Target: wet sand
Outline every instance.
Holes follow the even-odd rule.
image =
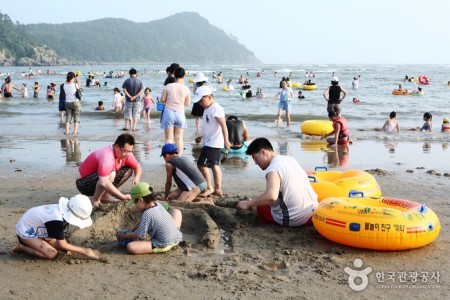
[[[450,208],[447,201],[450,190],[449,178],[441,170],[439,175],[427,169],[397,167],[395,171],[372,171],[385,195],[426,203],[440,218],[442,230],[436,241],[423,248],[405,251],[374,251],[343,246],[324,239],[312,227],[300,228],[283,228],[260,224],[251,212],[240,212],[233,208],[237,201],[259,194],[264,188],[262,171],[251,171],[251,178],[238,175],[226,177],[226,197],[213,199],[217,205],[170,203],[183,211],[182,229],[186,240],[168,253],[137,256],[128,255],[125,249],[119,248],[115,240],[115,230],[124,228],[138,218],[137,213],[126,209],[123,204],[104,205],[94,213],[94,225],[81,231],[71,228],[69,240],[74,243],[99,249],[102,254],[100,261],[87,260],[80,256],[68,257],[61,253],[54,261],[45,261],[22,254],[11,256],[10,250],[16,242],[14,224],[28,208],[46,203],[56,203],[60,196],[70,196],[77,192],[73,183],[77,175],[76,167],[68,166],[47,169],[30,163],[18,168],[14,167],[15,163],[4,160],[1,173],[0,214],[2,221],[0,260],[3,277],[0,292],[0,299],[41,299],[45,297],[81,299],[94,298],[129,299],[159,299],[163,298],[208,299],[228,298],[251,299],[271,298],[318,299],[325,295],[332,299],[353,299],[358,296],[364,299],[412,297],[416,298],[443,299],[449,292],[449,236]],[[363,292],[356,292],[350,289],[344,267],[352,267],[356,258],[362,259],[365,267],[370,266],[373,270],[369,277],[369,285]],[[414,272],[440,273],[439,282],[430,278],[424,283],[414,283],[408,278],[407,287],[390,287],[404,284],[397,277],[392,281],[379,282],[375,274]],[[144,172],[142,180],[153,183],[156,190],[162,191],[164,182],[159,172]],[[122,190],[130,189],[130,182]]]

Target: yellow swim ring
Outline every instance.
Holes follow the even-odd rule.
[[[303,85],[303,90],[313,90],[317,89],[317,85],[316,84],[310,85],[305,85],[307,84]]]
[[[381,189],[375,178],[370,174],[361,170],[348,170],[344,171],[334,170],[329,170],[325,167],[317,167],[315,171],[307,171],[312,187],[318,195],[318,202],[329,197],[346,197],[353,191],[363,192],[366,197],[381,197],[382,193]],[[323,168],[326,171],[318,171]]]
[[[416,202],[401,199],[384,197],[380,198],[333,198],[324,199],[315,210],[312,220],[315,228],[322,236],[334,242],[354,247],[378,250],[404,250],[422,247],[434,241],[438,236],[441,229],[440,221],[434,212],[429,208]]]
[[[301,123],[301,130],[303,134],[305,134],[317,136],[323,136],[328,134],[334,130],[332,124],[332,122],[328,120],[307,120]]]
[[[194,83],[194,79],[189,79],[188,82],[190,83]]]
[[[411,91],[407,91],[393,90],[392,93],[394,95],[410,95],[411,93]]]
[[[226,86],[221,86],[221,90],[223,91],[230,92],[229,88]]]
[[[296,82],[292,82],[292,88],[301,88],[304,86],[300,83]]]

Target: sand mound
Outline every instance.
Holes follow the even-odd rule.
[[[232,248],[232,234],[235,229],[245,227],[252,224],[257,224],[257,219],[247,217],[252,212],[240,212],[235,209],[236,203],[241,199],[237,198],[224,198],[216,201],[216,206],[203,203],[193,203],[177,201],[173,201],[169,202],[171,208],[175,207],[182,212],[183,218],[181,229],[185,240],[180,244],[181,248],[188,249],[195,249],[199,250],[203,248],[213,249],[224,248]],[[133,209],[128,209],[124,203],[102,205],[92,213],[92,217],[94,222],[92,226],[84,229],[73,228],[71,227],[68,233],[68,240],[74,244],[99,249],[103,252],[113,252],[119,248],[116,238],[116,232],[121,229],[130,228],[139,220],[141,213]]]

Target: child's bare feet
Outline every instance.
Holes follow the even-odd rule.
[[[13,247],[11,251],[11,255],[15,255],[21,252],[22,252],[20,243],[18,241],[14,247]]]
[[[200,200],[196,203],[203,203],[208,204],[214,206],[215,206],[214,202],[213,201],[210,197],[208,197],[204,198],[198,199]]]
[[[223,196],[223,192],[220,190],[216,190],[211,194],[218,196]]]
[[[203,198],[208,196],[212,194],[214,191],[213,189],[206,189],[204,192],[199,195],[199,197],[203,197]]]

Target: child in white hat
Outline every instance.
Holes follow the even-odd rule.
[[[65,240],[64,231],[68,224],[74,225],[81,228],[89,227],[92,223],[91,215],[92,209],[92,205],[90,199],[86,196],[79,194],[68,199],[61,196],[58,204],[51,204],[34,207],[28,210],[20,219],[16,225],[16,232],[19,241],[12,250],[13,254],[23,252],[44,259],[53,259],[57,254],[59,250],[67,251],[68,255],[72,252],[83,254],[92,259],[99,259],[99,252],[92,249],[76,246],[69,243]]]

